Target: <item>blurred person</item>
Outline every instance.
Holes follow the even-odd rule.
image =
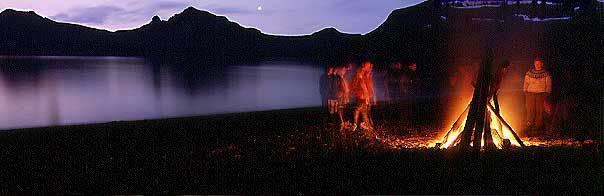
[[[403,71],[401,78],[401,89],[402,97],[404,100],[401,107],[401,111],[403,118],[408,119],[405,123],[411,125],[418,120],[418,116],[417,112],[422,110],[422,106],[418,105],[420,103],[416,100],[419,95],[419,83],[417,73],[417,64],[412,63],[407,66],[407,69]]]
[[[384,92],[386,100],[386,101],[390,102],[400,100],[402,96],[402,79],[402,64],[399,62],[394,62],[387,71],[384,78]]]
[[[412,99],[417,97],[419,94],[419,83],[417,73],[417,64],[413,63],[412,63],[408,65],[408,69],[403,72],[401,82],[402,86],[401,87],[405,97]]]
[[[324,107],[328,106],[328,91],[329,85],[328,80],[329,76],[333,74],[333,67],[329,66],[331,67],[326,68],[324,73],[320,76],[319,87],[319,89],[321,97],[321,105]]]
[[[499,105],[497,93],[501,87],[501,82],[502,84],[503,79],[508,72],[510,63],[508,60],[504,60],[496,69],[496,71],[492,74],[490,83],[491,85],[489,93],[489,99],[492,98],[494,103],[494,106],[496,111],[495,112],[499,113],[500,109],[499,110]]]
[[[352,79],[354,76],[353,70],[356,66],[356,64],[352,62],[351,62],[347,64],[345,68],[347,72],[347,75],[345,75],[346,82],[347,80],[349,85],[350,84],[352,80]]]
[[[348,142],[349,142],[348,137],[349,133],[346,132],[347,128],[350,127],[350,122],[346,120],[345,121],[344,110],[347,106],[349,102],[349,88],[348,83],[345,78],[346,73],[347,69],[346,66],[338,66],[335,70],[334,88],[336,92],[337,104],[336,112],[339,118],[339,123],[340,143],[345,144],[344,147],[346,147]]]
[[[353,126],[353,130],[356,130],[357,127],[363,125],[363,128],[368,129],[373,129],[370,126],[371,122],[369,114],[370,112],[370,107],[372,103],[374,104],[376,103],[376,99],[374,95],[372,72],[373,65],[370,61],[365,61],[357,71],[353,79],[351,84],[353,93],[356,98],[356,105],[354,111]],[[364,123],[360,124],[359,119],[359,115],[363,115],[363,122]]]
[[[328,140],[331,147],[336,147],[336,144],[343,142],[345,138],[345,134],[344,129],[347,123],[346,123],[344,115],[344,110],[349,101],[349,90],[347,82],[344,77],[346,72],[346,66],[334,66],[333,69],[332,74],[330,74],[327,81],[329,85],[327,94],[328,98],[328,106],[331,119],[338,127],[339,125],[339,130],[341,137],[339,140],[337,136],[335,130],[330,130],[328,134],[329,138]]]
[[[337,90],[335,82],[337,76],[336,75],[336,68],[332,66],[328,69],[330,70],[326,81],[327,81],[327,92],[328,108],[329,114],[335,114],[337,110]]]
[[[452,70],[448,76],[447,79],[447,92],[450,96],[457,93],[458,92],[460,88],[460,84],[459,84],[461,80],[460,77],[461,74],[456,70]]]
[[[337,107],[336,111],[338,114],[340,122],[340,126],[342,126],[346,123],[344,116],[344,109],[349,102],[350,95],[350,91],[348,83],[345,78],[346,72],[347,72],[347,68],[345,66],[341,66],[336,68],[334,76],[335,76],[334,83],[335,92],[336,92]]]
[[[527,117],[526,127],[528,134],[533,134],[536,132],[542,131],[544,127],[543,120],[544,104],[547,97],[551,92],[552,84],[552,80],[549,72],[544,69],[543,59],[537,57],[534,61],[534,67],[527,71],[525,75],[524,82],[523,91],[525,94],[525,105]]]

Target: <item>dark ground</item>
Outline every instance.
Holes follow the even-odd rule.
[[[41,193],[52,194],[75,193],[191,193],[246,194],[282,193],[293,194],[328,194],[341,193],[364,194],[580,194],[601,195],[604,191],[602,144],[597,142],[581,145],[563,145],[463,154],[450,150],[438,150],[425,147],[415,148],[403,148],[414,138],[433,137],[438,126],[433,117],[413,125],[403,125],[389,134],[402,138],[405,145],[392,147],[392,142],[354,135],[356,139],[350,145],[330,147],[326,136],[333,125],[319,107],[298,109],[131,122],[117,122],[102,124],[13,130],[0,132],[0,193]],[[386,129],[395,130],[394,123],[376,114],[377,135],[388,135]]]

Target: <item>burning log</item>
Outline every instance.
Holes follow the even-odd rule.
[[[500,121],[506,128],[510,129],[512,134],[513,134],[514,138],[516,139],[520,146],[525,147],[524,143],[522,141],[515,131],[512,128],[503,118],[498,112],[494,112],[495,110],[492,105],[488,104],[490,110]]]
[[[470,146],[470,141],[475,146],[479,147],[482,141],[482,134],[485,127],[485,122],[486,106],[488,97],[490,82],[490,67],[492,60],[492,52],[487,51],[483,57],[479,73],[477,77],[476,83],[476,87],[474,91],[472,100],[470,104],[470,108],[466,122],[464,127],[459,145],[462,149],[462,150]],[[472,135],[474,135],[474,139],[472,140]]]

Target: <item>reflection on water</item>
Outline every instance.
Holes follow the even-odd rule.
[[[138,58],[106,57],[0,57],[0,129],[100,122],[171,117],[301,107],[321,104],[318,89],[318,81],[322,70],[315,66],[296,63],[266,63],[258,65],[244,65],[228,66],[206,65],[202,63],[182,64],[157,63]]]

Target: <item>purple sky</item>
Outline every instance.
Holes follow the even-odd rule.
[[[12,8],[18,10],[32,10],[43,16],[58,21],[82,24],[87,26],[111,30],[130,29],[138,27],[149,22],[154,15],[158,15],[164,20],[190,6],[203,10],[207,10],[218,15],[223,15],[243,26],[257,28],[267,34],[292,35],[310,34],[326,27],[334,27],[343,32],[364,34],[370,32],[381,24],[392,10],[416,4],[424,0],[159,0],[155,1],[149,0],[49,0],[42,1],[37,0],[0,0],[1,9]]]

